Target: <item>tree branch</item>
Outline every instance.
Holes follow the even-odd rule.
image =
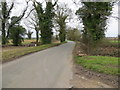
[[[25,13],[26,12],[28,8],[28,4],[30,0],[25,2],[27,3],[27,5],[24,11],[23,10],[23,14],[20,16],[19,17],[19,18],[10,24],[8,28],[7,35],[7,39],[9,36],[9,29],[22,19],[24,17]]]
[[[119,20],[120,20],[120,18],[116,16],[111,16],[109,17],[115,18]]]
[[[57,4],[58,0],[56,0],[54,4],[52,5],[53,7]]]
[[[26,1],[27,5],[27,6],[23,12],[24,13],[20,16],[19,17],[19,18],[12,23],[11,23],[9,27],[11,27],[18,22],[24,17],[26,10],[27,12],[28,6],[29,1]]]
[[[9,16],[11,11],[14,6],[14,1],[10,7],[10,9],[9,9],[7,14],[6,17],[7,19],[8,17]]]
[[[32,12],[32,11],[36,9],[34,8],[32,9],[31,10],[27,16],[25,18],[29,17],[29,16]]]

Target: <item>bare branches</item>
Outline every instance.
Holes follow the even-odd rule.
[[[120,18],[116,16],[110,16],[110,17],[120,20]]]
[[[37,13],[36,12],[32,12],[31,16],[28,18],[26,22],[29,24],[26,24],[25,22],[25,24],[28,28],[35,29],[38,27],[39,21],[37,15]]]
[[[10,8],[7,13],[6,17],[9,17],[10,13],[14,6],[14,2],[13,2],[10,7]]]
[[[33,21],[35,19],[32,19],[32,22],[31,20],[28,20],[28,24],[29,22],[31,26],[32,25],[34,28],[36,25],[35,21]]]
[[[35,29],[35,27],[33,26],[28,26],[28,24],[27,23],[23,23],[26,24],[24,25],[31,29]]]
[[[23,18],[28,8],[28,4],[30,0],[28,1],[26,1],[27,6],[26,7],[22,14],[23,15],[20,15],[18,19],[13,22],[9,25],[9,29],[11,27],[18,22]]]
[[[78,7],[82,5],[81,0],[72,0],[73,4],[77,7]]]
[[[28,1],[25,0],[27,5],[22,14],[22,15],[19,16],[14,22],[10,23],[8,28],[7,35],[7,39],[9,36],[9,29],[18,22],[23,18],[28,8],[28,4],[30,0]]]
[[[33,9],[31,9],[27,16],[24,18],[28,18],[30,15],[35,9],[34,7]]]
[[[27,5],[24,11],[23,12],[23,13],[20,18],[20,19],[24,17],[25,13],[27,10],[28,9],[28,5],[29,1],[26,1]]]
[[[7,2],[1,2],[1,10],[2,8],[1,13],[2,13],[1,18],[2,20],[2,14],[4,18],[4,19],[8,19],[10,15],[11,11],[12,10],[14,6],[14,2],[13,1],[9,9],[6,7],[8,7]]]
[[[56,0],[54,4],[53,3],[53,7],[57,4],[58,0]]]
[[[70,16],[71,10],[72,9],[67,8],[67,5],[65,4],[63,5],[62,6],[62,7],[58,5],[57,8],[56,13],[56,17],[61,17],[65,16],[66,17]]]

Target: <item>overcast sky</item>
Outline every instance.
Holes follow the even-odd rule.
[[[80,29],[82,29],[82,23],[81,23],[77,20],[77,16],[75,16],[74,12],[75,14],[76,10],[81,6],[79,6],[73,3],[73,0],[59,0],[59,3],[63,3],[68,4],[68,6],[73,12],[72,20],[68,23],[67,24],[68,26],[76,28],[76,27]],[[108,25],[107,26],[108,28],[106,32],[105,32],[107,37],[117,37],[118,35],[118,19],[114,18],[111,17],[108,21]],[[16,2],[15,7],[12,11],[12,15],[15,15],[16,16],[21,14],[22,10],[24,10],[24,9],[26,5],[24,2],[24,0],[15,0]],[[113,11],[111,12],[113,12],[112,16],[114,16],[118,17],[118,5],[117,4],[113,7]],[[24,23],[25,19],[22,21],[22,25]],[[33,35],[35,38],[35,31]],[[30,5],[29,3],[30,7],[28,8],[31,8],[31,3]],[[6,0],[9,1],[11,0]],[[77,1],[79,0],[75,0]]]
[[[108,27],[107,25],[108,28],[106,32],[106,36],[109,37],[117,37],[118,35],[118,19],[111,17],[108,21]],[[118,5],[115,5],[113,9],[113,13],[112,16],[117,16],[118,18]]]

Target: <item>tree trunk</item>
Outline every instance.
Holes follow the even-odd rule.
[[[5,25],[6,21],[7,17],[6,18],[7,10],[7,5],[6,7],[7,3],[5,2],[3,2],[2,5],[2,17],[3,15],[2,24],[2,44],[6,44],[7,43],[6,36],[6,29],[5,31],[6,23]]]
[[[10,28],[8,28],[7,34],[6,38],[9,38],[10,30]]]
[[[2,21],[2,44],[6,44],[7,43],[6,36],[5,23],[6,22]]]
[[[39,36],[39,32],[40,31],[36,30],[36,41],[38,47]]]

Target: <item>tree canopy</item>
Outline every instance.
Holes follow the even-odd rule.
[[[93,46],[94,47],[101,39],[105,37],[105,30],[107,29],[106,24],[107,26],[107,20],[110,15],[111,15],[112,7],[112,3],[110,2],[82,2],[83,5],[81,9],[80,7],[76,12],[76,13],[78,16],[78,17],[82,19],[82,22],[84,26],[84,30],[82,31],[83,35],[83,41],[89,48]],[[87,51],[90,52],[90,50]]]

